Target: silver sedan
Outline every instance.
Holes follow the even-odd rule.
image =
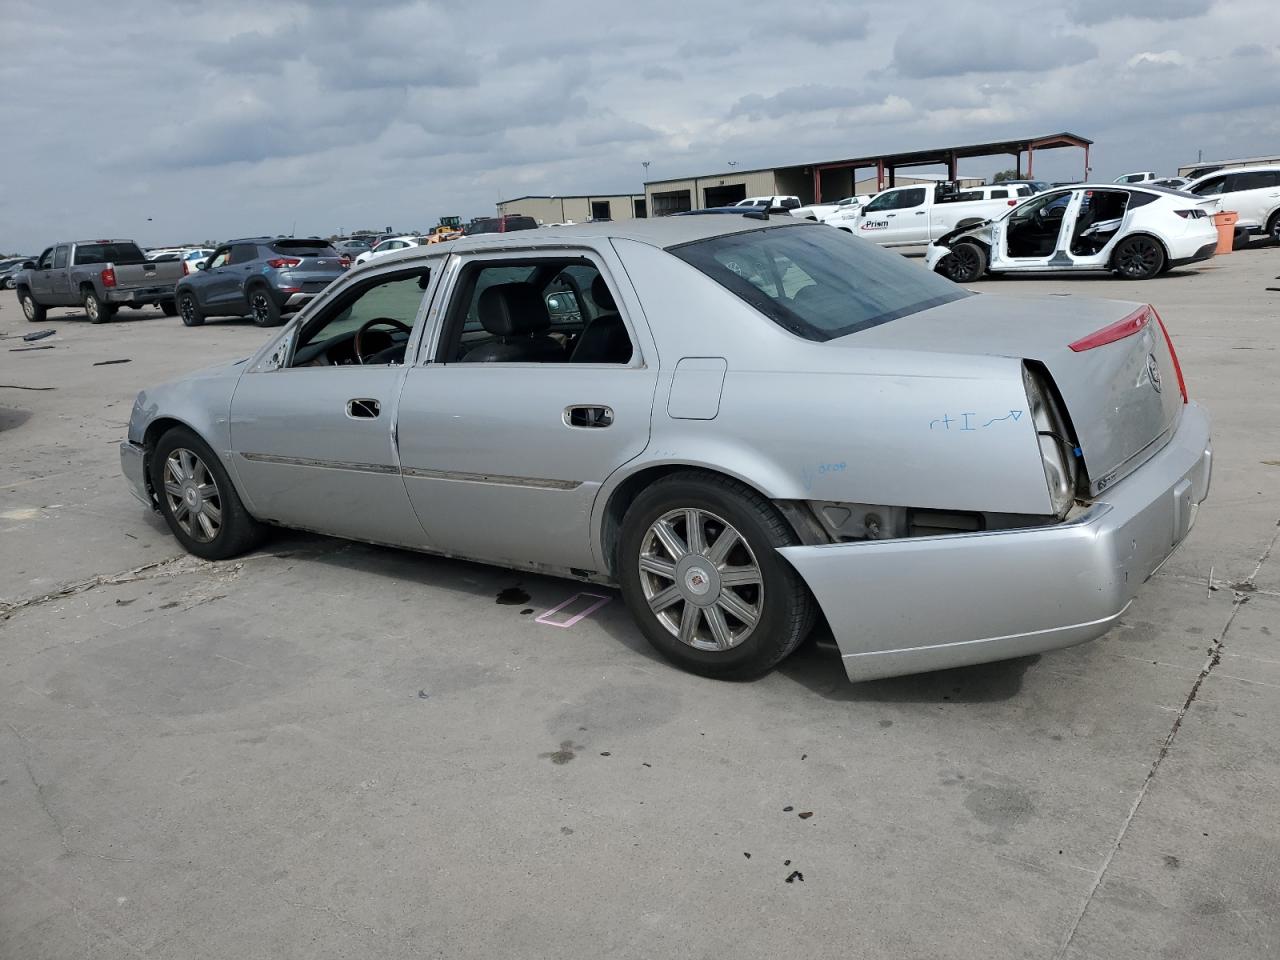
[[[1208,416],[1187,395],[1169,334],[1150,305],[972,294],[889,251],[814,223],[753,213],[598,224],[473,238],[389,254],[343,276],[251,357],[140,393],[120,455],[131,487],[192,554],[217,561],[254,548],[273,524],[618,586],[643,633],[672,662],[711,677],[750,677],[774,667],[825,615],[854,681],[989,661],[1070,645],[1103,635],[1190,529],[1209,487],[1211,456]]]

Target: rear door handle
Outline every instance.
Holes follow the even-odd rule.
[[[369,398],[354,398],[347,402],[346,409],[347,415],[354,419],[377,419],[380,413],[380,404],[378,400]]]
[[[573,405],[566,408],[563,415],[564,421],[569,427],[594,428],[608,428],[614,421],[614,413],[610,407],[601,405]]]

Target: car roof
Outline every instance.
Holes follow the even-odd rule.
[[[1248,166],[1234,167],[1221,167],[1193,179],[1198,180],[1208,179],[1208,177],[1248,172],[1274,172],[1280,170],[1280,164],[1257,164]]]
[[[466,236],[444,244],[423,245],[393,252],[368,263],[384,265],[402,261],[411,262],[419,258],[475,250],[528,249],[532,248],[552,250],[564,246],[566,242],[608,239],[626,239],[665,249],[700,240],[770,228],[807,228],[828,230],[832,228],[807,219],[776,215],[763,219],[756,217],[710,216],[672,216],[597,223],[564,225],[538,229]]]

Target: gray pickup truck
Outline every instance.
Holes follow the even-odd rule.
[[[129,240],[97,240],[55,244],[43,252],[37,261],[28,261],[14,279],[14,285],[25,316],[32,322],[43,322],[48,308],[82,305],[91,323],[101,323],[110,320],[121,306],[139,307],[158,304],[167,316],[176,316],[175,285],[183,276],[183,262],[149,262],[137,244]]]

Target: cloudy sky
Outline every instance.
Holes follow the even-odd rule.
[[[651,0],[647,3],[487,0],[457,3],[342,0],[186,3],[77,0],[61,5],[5,0],[0,35],[4,184],[0,191],[0,251],[36,252],[54,239],[131,236],[148,245],[268,233],[318,234],[361,227],[428,228],[441,214],[486,215],[500,198],[539,194],[640,191],[646,160],[650,179],[813,160],[1071,130],[1094,139],[1093,178],[1149,168],[1168,175],[1189,161],[1280,152],[1280,23],[1273,0],[1021,0],[997,14],[981,0],[773,3]],[[1082,175],[1079,150],[1039,155],[1035,173],[1052,180]],[[961,167],[964,174],[986,175],[1008,164],[997,157]]]

